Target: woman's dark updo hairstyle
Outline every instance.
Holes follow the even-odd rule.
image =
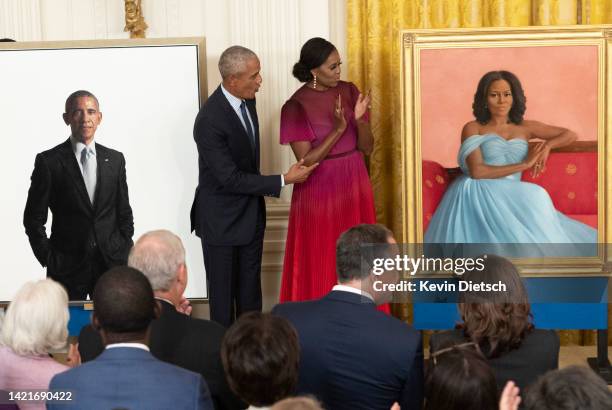
[[[332,52],[336,49],[334,45],[325,39],[318,37],[309,39],[302,47],[299,61],[294,65],[292,73],[295,78],[304,83],[313,80],[313,76],[310,70],[321,66],[327,59]]]
[[[479,81],[472,106],[474,115],[476,119],[480,124],[484,125],[491,119],[491,115],[487,105],[487,95],[491,84],[495,81],[500,80],[504,80],[508,82],[510,86],[513,99],[513,103],[509,115],[509,119],[513,124],[521,124],[526,108],[526,98],[523,89],[519,80],[514,74],[508,71],[492,71],[485,74]]]

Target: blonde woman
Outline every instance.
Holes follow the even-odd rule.
[[[19,290],[8,307],[3,321],[0,326],[0,390],[13,391],[48,389],[51,378],[56,374],[67,370],[69,367],[59,363],[49,356],[49,352],[65,348],[68,336],[67,325],[69,317],[67,293],[61,285],[49,279],[33,282],[28,282]],[[69,366],[79,365],[78,351],[71,345],[68,360]],[[45,409],[44,402],[36,403],[19,403],[21,409]]]

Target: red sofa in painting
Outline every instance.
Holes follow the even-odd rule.
[[[572,218],[589,225],[597,229],[597,143],[593,141],[579,141],[569,146],[552,152],[548,159],[545,171],[538,178],[533,178],[528,171],[523,172],[522,181],[538,184],[547,190],[557,210]],[[460,168],[445,168],[433,161],[424,160],[422,164],[422,171],[423,233],[427,228],[429,223],[446,190],[454,178],[461,174]]]

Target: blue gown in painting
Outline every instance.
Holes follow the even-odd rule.
[[[538,185],[521,181],[521,172],[501,178],[493,179],[471,179],[466,161],[468,155],[480,147],[485,164],[499,166],[520,163],[528,153],[528,142],[518,138],[507,140],[496,134],[472,135],[462,143],[458,156],[458,162],[463,172],[451,185],[446,192],[431,221],[425,236],[425,243],[537,243],[542,244],[577,243],[594,244],[597,240],[597,231],[589,226],[567,217],[556,210],[546,190]]]

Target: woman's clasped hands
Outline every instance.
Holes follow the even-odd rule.
[[[528,169],[531,169],[531,175],[535,178],[539,176],[545,169],[545,165],[547,160],[550,153],[550,149],[546,142],[540,142],[536,144],[529,147],[529,151],[527,157],[524,161]]]

